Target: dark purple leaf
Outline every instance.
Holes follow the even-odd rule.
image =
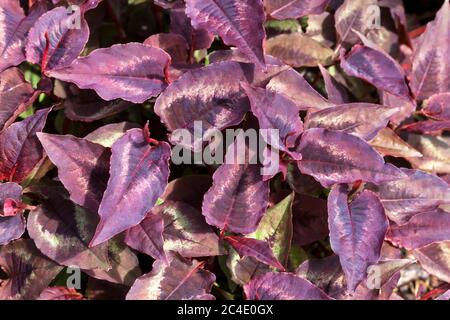
[[[440,209],[437,209],[432,211],[421,213],[413,216],[406,224],[400,225],[392,225],[389,230],[387,235],[387,239],[396,245],[410,249],[417,249],[428,245],[432,243],[450,240],[450,213]]]
[[[359,31],[364,35],[373,25],[372,21],[373,19],[373,11],[370,10],[370,7],[377,4],[378,0],[362,0],[358,1],[346,0],[338,9],[335,14],[335,19],[336,23],[335,25],[339,39],[340,44],[347,48],[356,43],[359,39],[359,37],[353,30]]]
[[[28,106],[32,104],[36,96],[31,85],[25,81],[22,74],[18,68],[11,68],[0,73],[0,104],[2,107],[0,110],[0,131],[9,126],[21,113],[25,111]]]
[[[348,75],[354,76],[362,79],[370,83],[380,90],[385,91],[397,96],[407,98],[409,97],[409,89],[405,81],[405,75],[400,65],[393,59],[383,52],[377,50],[366,46],[357,45],[352,48],[351,52],[346,55],[341,57],[341,66]]]
[[[405,224],[410,218],[419,213],[436,209],[440,205],[450,203],[450,187],[445,181],[434,175],[428,174],[424,172],[416,170],[410,170],[402,169],[408,176],[401,179],[385,183],[379,186],[378,193],[387,215],[389,219],[399,224]]]
[[[81,206],[85,207],[96,214],[100,204],[102,197],[107,185],[109,174],[109,163],[112,151],[100,145],[81,138],[77,138],[69,135],[53,135],[42,133],[38,133],[38,137],[48,156],[58,169],[58,177],[70,194],[70,199]]]
[[[215,280],[215,276],[210,272],[202,268],[204,264],[195,260],[189,261],[175,255],[170,256],[170,263],[168,266],[160,260],[155,261],[151,272],[138,278],[128,293],[126,299],[131,300],[187,300],[198,299],[199,296],[209,295],[209,293]]]
[[[325,200],[310,196],[304,195],[296,195],[295,198],[292,209],[293,213],[293,242],[298,245],[301,246],[309,244],[319,240],[325,239],[329,233],[328,225],[327,204]]]
[[[167,186],[164,193],[161,197],[164,201],[184,202],[188,204],[197,209],[201,209],[204,194],[209,190],[212,185],[212,178],[208,175],[187,175],[171,181]]]
[[[266,88],[270,90],[284,95],[296,103],[300,111],[309,109],[318,110],[329,108],[334,106],[334,103],[329,102],[314,89],[303,77],[303,76],[293,69],[286,70],[279,75],[271,79]]]
[[[60,80],[74,83],[79,87],[83,89],[94,89],[100,97],[108,101],[119,98],[136,103],[141,103],[150,98],[158,95],[166,86],[166,71],[170,62],[170,56],[160,49],[137,43],[129,43],[127,44],[118,44],[108,48],[103,48],[95,50],[89,55],[85,57],[81,57],[73,61],[71,65],[61,69],[48,71],[48,75]],[[122,62],[119,64],[115,63],[118,59]]]
[[[205,49],[209,49],[214,40],[214,36],[204,28],[193,28],[192,25],[191,20],[186,14],[186,10],[183,4],[175,8],[171,9],[170,16],[170,31],[173,33],[178,34],[184,37],[189,46],[191,51]]]
[[[424,100],[435,94],[449,92],[450,90],[450,57],[448,53],[450,50],[450,3],[446,0],[440,10],[436,15],[435,21],[429,22],[424,33],[419,39],[413,54],[412,61],[411,88],[413,92],[418,100]]]
[[[261,171],[261,166],[257,164],[250,164],[248,159],[241,161],[237,157],[230,159],[233,164],[229,163],[222,164],[215,172],[213,176],[213,185],[205,195],[203,201],[202,212],[205,217],[208,224],[218,227],[222,230],[231,231],[237,233],[247,234],[255,231],[261,219],[266,212],[269,194],[269,185],[268,181],[264,181]],[[237,148],[240,144],[238,140],[244,136],[240,135],[233,144],[231,144],[226,153],[236,155]],[[249,151],[247,146],[245,153]]]
[[[164,225],[164,221],[161,215],[150,212],[140,224],[131,228],[126,231],[125,243],[132,248],[140,252],[147,254],[157,260],[167,261],[166,255],[164,251],[164,241],[163,237]]]
[[[178,34],[174,33],[159,33],[151,36],[144,41],[144,44],[154,47],[159,48],[167,52],[171,56],[173,63],[187,63],[189,58],[188,55],[189,46],[184,37]]]
[[[352,183],[359,180],[379,184],[386,181],[391,181],[403,177],[405,174],[395,167],[389,164],[385,164],[383,158],[369,145],[363,140],[347,133],[318,128],[313,128],[305,131],[302,136],[299,151],[302,155],[302,160],[297,163],[302,173],[311,175],[324,186],[328,187],[336,183]]]
[[[57,69],[68,66],[75,59],[79,56],[87,42],[89,37],[89,28],[81,10],[72,13],[65,7],[57,7],[41,16],[30,30],[27,40],[26,49],[25,47],[27,61],[40,65],[42,72],[46,73],[47,70]],[[80,26],[77,25],[79,20]]]
[[[22,121],[15,123],[0,133],[0,180],[8,180],[14,182],[22,182],[44,156],[43,148],[41,146],[36,133],[42,131],[46,122],[47,116],[51,110],[51,108],[41,110],[37,111],[35,115],[29,117]]]
[[[271,248],[270,244],[266,241],[249,238],[246,238],[234,236],[227,236],[223,239],[226,241],[238,252],[241,257],[246,256],[253,257],[257,260],[263,263],[278,269],[285,271],[285,269],[281,263],[277,259],[274,255]]]
[[[31,8],[28,16],[25,16],[19,2],[20,1],[2,0],[0,7],[0,34],[3,34],[0,38],[0,72],[12,66],[17,66],[25,60],[24,48],[27,35],[30,29],[38,18],[45,12],[46,7],[43,1],[39,2]]]
[[[267,53],[281,60],[288,65],[295,67],[315,67],[321,64],[325,65],[330,64],[333,52],[330,48],[324,46],[315,40],[300,33],[291,33],[289,34],[282,34],[274,37],[267,40],[265,48]]]
[[[25,240],[21,239],[0,248],[0,268],[6,275],[6,279],[0,279],[0,300],[29,300],[38,298],[41,293],[58,274],[62,268],[42,255],[36,248],[31,240]]]
[[[341,84],[330,74],[326,68],[319,64],[319,66],[322,76],[324,79],[325,86],[327,93],[329,101],[338,105],[349,103],[349,97],[346,88]]]
[[[278,93],[259,88],[255,88],[243,83],[242,85],[246,93],[249,98],[252,112],[258,119],[260,129],[273,129],[277,130],[277,136],[263,136],[264,140],[273,147],[279,150],[289,153],[294,159],[299,160],[302,156],[289,151],[296,146],[297,140],[303,131],[303,124],[299,116],[299,110],[293,101]]]
[[[434,95],[425,101],[422,110],[423,113],[427,116],[434,119],[444,121],[450,121],[450,92],[443,93]]]
[[[353,292],[361,281],[366,277],[367,269],[370,265],[377,263],[380,256],[381,248],[388,226],[388,222],[384,213],[384,209],[379,199],[373,192],[366,190],[356,196],[350,204],[348,204],[348,194],[346,185],[336,185],[332,189],[328,199],[328,217],[330,233],[330,240],[333,251],[339,256],[342,267],[346,277],[348,290]]]
[[[53,189],[54,194],[49,194],[49,199],[35,209],[31,211],[28,218],[27,229],[30,236],[34,241],[39,250],[48,257],[62,265],[69,266],[77,266],[83,269],[95,269],[97,268],[106,270],[110,269],[108,258],[108,247],[106,243],[92,248],[88,247],[89,243],[93,236],[95,231],[95,227],[99,220],[96,214],[78,206],[65,197],[64,193],[57,189]]]
[[[320,14],[325,11],[326,7],[330,1],[328,0],[264,0],[264,3],[266,11],[271,17],[280,20],[291,19],[295,19],[303,17],[303,16]]]
[[[352,103],[335,106],[337,107],[328,108],[314,113],[309,114],[305,120],[305,128],[324,128],[348,133],[366,140],[370,140],[375,137],[380,130],[386,127],[390,119],[398,110],[393,108],[375,104],[363,103]]]
[[[263,4],[261,0],[250,0],[246,1],[230,0],[213,0],[209,1],[197,0],[186,0],[186,14],[191,18],[193,27],[197,29],[205,29],[212,33],[220,36],[227,45],[235,46],[250,58],[252,61],[261,65],[265,65],[263,49],[263,43],[265,39],[265,31],[263,26],[265,19]]]
[[[156,146],[150,146],[143,130],[139,129],[131,129],[113,144],[112,149],[110,176],[99,210],[101,220],[90,246],[94,246],[103,242],[123,231],[140,223],[156,202],[158,198],[163,192],[167,183],[169,172],[168,162],[171,154],[170,146],[163,141]]]
[[[256,278],[246,285],[244,287],[245,295],[248,300],[330,300],[330,297],[326,295],[323,291],[311,283],[309,281],[290,273],[268,273],[263,276]]]

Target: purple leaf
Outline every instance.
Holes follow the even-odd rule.
[[[324,46],[315,40],[300,33],[291,33],[289,34],[282,34],[271,38],[267,40],[265,48],[267,53],[281,60],[285,63],[296,68],[301,67],[315,67],[321,64],[325,65],[330,64],[333,52],[330,48]]]
[[[308,281],[293,274],[287,273],[267,273],[261,277],[255,278],[251,282],[244,286],[245,295],[248,300],[330,300],[330,297],[327,295],[320,289]]]
[[[418,100],[424,100],[435,94],[442,93],[450,91],[450,61],[448,53],[450,50],[450,8],[449,1],[446,0],[440,10],[436,15],[435,21],[429,22],[424,33],[419,39],[413,54],[412,61],[411,88],[413,92]]]
[[[193,28],[192,25],[191,20],[186,14],[186,10],[183,4],[181,6],[171,9],[170,14],[170,30],[172,33],[181,35],[185,40],[189,46],[190,51],[205,49],[209,49],[214,40],[214,36],[209,32],[205,29],[201,28]]]
[[[346,55],[341,57],[341,66],[348,75],[354,76],[362,79],[370,83],[379,89],[400,97],[409,98],[409,89],[405,81],[405,75],[400,65],[393,59],[383,52],[374,49],[366,46],[357,45],[352,48],[351,52]]]
[[[0,268],[6,275],[6,279],[0,280],[0,300],[30,300],[38,298],[41,293],[50,283],[62,269],[62,268],[42,255],[36,248],[31,240],[25,240],[21,239],[0,248]]]
[[[280,94],[259,88],[254,88],[244,83],[242,85],[250,101],[251,109],[253,113],[258,119],[260,129],[273,129],[277,130],[278,136],[263,137],[268,144],[277,149],[289,153],[298,161],[302,156],[289,151],[294,148],[300,135],[303,131],[303,124],[300,118],[298,109],[294,102]],[[277,108],[272,107],[277,105]]]
[[[208,224],[216,226],[222,230],[231,231],[237,233],[247,234],[255,231],[267,208],[269,193],[269,185],[268,181],[263,181],[263,177],[261,173],[261,166],[257,164],[250,164],[248,160],[244,161],[237,161],[240,159],[231,159],[234,164],[226,163],[222,164],[215,172],[213,176],[213,185],[205,195],[203,201],[202,212],[205,217]],[[239,145],[238,140],[244,136],[240,135],[233,144],[231,144],[227,151],[228,154],[236,154],[236,150]],[[249,151],[247,145],[245,152]]]
[[[329,102],[314,89],[303,77],[303,76],[293,69],[286,70],[279,75],[271,79],[267,86],[267,89],[284,95],[296,103],[300,111],[301,110],[306,110],[310,109],[319,110],[329,108],[334,106],[334,103]]]
[[[225,44],[235,46],[250,58],[254,62],[264,66],[265,62],[263,50],[262,46],[265,39],[265,31],[263,26],[265,19],[263,4],[261,0],[250,0],[246,1],[230,0],[212,0],[208,1],[198,0],[186,0],[186,14],[191,18],[193,27],[197,29],[203,28],[214,34],[219,35],[223,40]]]
[[[300,246],[306,245],[326,238],[329,233],[328,225],[327,204],[325,200],[310,196],[296,194],[292,209],[293,211],[293,243]]]
[[[185,63],[189,61],[188,52],[189,48],[188,44],[183,36],[175,33],[159,33],[151,36],[144,41],[144,44],[150,46],[162,49],[170,55],[172,59],[173,63]]]
[[[187,300],[198,299],[199,296],[209,295],[209,293],[215,280],[215,276],[210,272],[202,268],[204,264],[195,260],[189,261],[175,255],[170,256],[170,264],[166,265],[160,260],[155,261],[151,272],[138,278],[128,293],[126,299],[129,300]]]
[[[272,251],[271,247],[267,241],[264,241],[250,238],[246,238],[234,236],[227,236],[223,238],[238,252],[241,257],[246,256],[254,257],[257,260],[263,263],[278,269],[285,271],[285,269],[281,263],[277,259],[274,255]]]
[[[82,294],[78,293],[75,289],[71,288],[61,287],[48,287],[42,292],[37,300],[84,300],[84,298]]]
[[[38,133],[38,137],[48,156],[58,169],[58,177],[69,192],[71,200],[95,213],[97,212],[104,192],[106,188],[109,175],[109,162],[111,155],[110,150],[100,145],[81,138],[77,138],[69,135],[53,135],[42,133]]]
[[[349,102],[349,97],[346,88],[341,84],[330,74],[326,68],[319,64],[319,66],[322,76],[324,79],[325,86],[327,93],[329,101],[338,105],[345,104]]]
[[[5,207],[7,206],[8,200],[11,200],[15,202],[19,202],[21,200],[22,192],[22,187],[19,185],[15,183],[0,183],[0,216],[12,216],[6,212],[5,211]],[[15,215],[17,214],[12,214]]]
[[[125,243],[132,248],[140,252],[147,254],[157,260],[167,261],[166,255],[163,248],[164,244],[163,234],[164,228],[164,220],[160,215],[150,212],[140,224],[131,228],[126,231]]]
[[[439,279],[448,283],[450,283],[450,241],[444,241],[446,242],[434,243],[427,246],[413,251],[414,255],[418,260],[423,269],[424,269],[429,273],[435,276]]]
[[[15,123],[0,133],[0,180],[8,180],[12,182],[22,182],[44,156],[43,148],[40,144],[36,133],[42,131],[46,122],[47,116],[51,110],[51,108],[41,110],[37,111],[35,115],[29,117],[22,121]]]
[[[435,210],[414,215],[406,224],[400,225],[392,225],[389,230],[387,235],[387,239],[394,244],[409,249],[417,249],[428,245],[432,243],[450,240],[450,213],[447,212],[440,209],[435,209]]]
[[[140,223],[154,205],[166,186],[169,174],[169,158],[171,154],[170,146],[163,141],[156,146],[149,146],[143,129],[131,129],[113,144],[112,151],[109,181],[99,208],[99,214],[101,219],[90,246],[94,246],[103,242],[123,231]]]
[[[326,7],[330,1],[328,0],[264,0],[264,3],[266,11],[272,18],[280,20],[291,19],[295,19],[310,15],[315,15],[320,14],[324,12]]]
[[[64,193],[57,189],[53,189],[54,194],[50,194],[49,199],[35,209],[31,211],[28,218],[27,229],[30,236],[34,241],[39,250],[48,257],[55,261],[59,264],[67,266],[77,266],[83,269],[93,269],[97,268],[107,270],[111,268],[108,261],[108,249],[107,244],[102,244],[93,248],[89,248],[88,245],[95,231],[95,227],[99,220],[96,214],[78,206],[66,198]]]
[[[434,119],[444,121],[450,121],[450,92],[443,93],[434,95],[425,101],[423,107],[421,111],[427,116]]]
[[[397,179],[405,176],[400,170],[389,164],[385,164],[383,158],[369,145],[363,140],[347,133],[318,128],[313,128],[305,131],[302,136],[299,151],[302,155],[302,160],[298,162],[299,169],[305,174],[311,175],[325,187],[329,187],[336,183],[351,183],[360,180],[376,184]]]
[[[405,120],[413,116],[413,115],[416,110],[416,102],[408,98],[396,96],[385,91],[379,91],[380,98],[383,105],[398,109],[398,113],[391,118],[391,122],[398,126],[401,123]]]
[[[87,42],[89,37],[89,27],[81,12],[71,13],[66,7],[57,7],[41,16],[30,30],[25,48],[27,61],[40,65],[42,72],[46,73],[49,70],[56,69],[68,66],[75,59],[79,56]],[[78,18],[80,22],[80,28],[76,25]]]
[[[373,11],[370,10],[370,7],[377,4],[378,0],[363,0],[359,1],[345,0],[343,4],[338,9],[335,14],[335,25],[337,33],[339,37],[339,44],[347,48],[358,41],[359,37],[353,30],[360,31],[363,35],[373,26],[372,22],[373,18]]]
[[[19,215],[3,217],[5,216],[0,216],[0,245],[4,245],[7,244],[13,240],[19,239],[24,233],[26,227],[26,223],[25,219],[22,214],[17,214]]]
[[[379,186],[378,193],[387,215],[389,219],[399,224],[404,224],[413,216],[419,213],[436,209],[440,205],[450,203],[450,187],[445,181],[438,177],[418,170],[410,170],[402,169],[407,175],[407,177],[397,180],[385,183]]]
[[[162,50],[137,43],[129,43],[127,44],[118,44],[108,48],[95,49],[91,54],[85,57],[81,57],[73,61],[71,65],[61,69],[48,71],[48,75],[60,80],[74,83],[82,89],[94,89],[102,99],[109,101],[119,98],[136,103],[141,103],[150,98],[158,95],[166,86],[166,71],[170,62],[170,56]],[[114,63],[119,59],[121,63]]]
[[[97,269],[83,270],[83,272],[94,278],[101,280],[105,280],[111,283],[124,285],[130,287],[133,283],[142,273],[139,266],[139,262],[137,256],[125,245],[120,237],[116,237],[109,241],[108,242],[108,258],[111,268],[107,270],[101,269]]]
[[[425,120],[402,126],[400,129],[409,132],[417,133],[436,136],[441,135],[445,131],[450,131],[450,120],[446,121]]]
[[[308,115],[305,121],[305,128],[324,128],[348,133],[366,140],[370,140],[375,137],[380,130],[386,127],[390,119],[398,110],[394,108],[386,107],[381,105],[365,103],[350,103],[322,110]]]
[[[74,85],[67,86],[66,95],[64,102],[65,116],[69,119],[74,121],[91,122],[109,117],[126,110],[132,106],[132,103],[118,99],[111,101],[104,101],[92,90],[80,90]]]
[[[185,147],[196,150],[201,146],[208,130],[214,128],[220,130],[240,123],[249,108],[249,103],[244,91],[240,86],[240,82],[246,82],[257,85],[268,81],[270,77],[281,72],[284,67],[274,66],[269,66],[267,75],[263,73],[252,65],[230,61],[208,65],[203,68],[189,71],[172,83],[158,98],[155,105],[155,111],[171,132],[180,129],[186,129],[194,136],[194,141],[178,141],[177,137],[172,136],[172,141]],[[201,121],[203,125],[203,136],[194,135],[194,121]]]
[[[92,132],[90,134],[86,135],[84,139],[88,140],[93,143],[99,144],[106,148],[111,148],[115,141],[122,137],[124,133],[130,129],[139,127],[139,125],[134,123],[128,122],[123,122],[117,123],[108,124],[104,126],[100,127]]]
[[[328,210],[331,248],[339,256],[340,262],[346,277],[348,290],[353,292],[361,281],[365,278],[368,266],[377,263],[380,256],[381,248],[388,226],[388,222],[384,213],[384,209],[380,201],[375,194],[370,191],[366,190],[356,196],[352,202],[348,204],[347,185],[337,185],[332,188],[328,198]]]
[[[39,2],[31,8],[28,16],[25,16],[19,2],[20,1],[2,0],[0,6],[0,32],[2,35],[0,39],[0,72],[1,72],[12,66],[17,66],[25,60],[24,48],[27,35],[30,29],[38,18],[46,11],[46,4],[42,1]]]
[[[390,128],[386,127],[379,131],[376,137],[369,142],[372,147],[384,156],[403,157],[403,158],[414,157],[422,157],[422,154],[411,146],[400,137]]]
[[[0,131],[9,126],[21,113],[25,111],[28,106],[32,104],[36,96],[31,85],[25,81],[21,72],[18,68],[11,68],[0,73],[0,104],[2,107],[0,110]]]

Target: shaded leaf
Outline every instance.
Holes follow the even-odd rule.
[[[411,146],[401,138],[390,128],[386,127],[379,131],[376,137],[369,141],[370,145],[376,150],[384,156],[403,157],[403,158],[412,157],[422,157],[422,154]]]
[[[110,150],[100,145],[81,138],[77,138],[69,135],[53,135],[42,133],[38,133],[38,137],[48,156],[58,169],[58,177],[69,192],[71,200],[95,213],[97,212],[104,192],[106,188],[109,175],[109,162],[111,155]]]
[[[445,93],[437,94],[432,96],[424,102],[423,107],[421,111],[427,116],[434,119],[444,121],[450,121],[450,91]]]
[[[264,0],[265,9],[268,14],[273,18],[281,20],[290,19],[295,19],[300,18],[304,16],[321,14],[325,9],[330,0],[327,0],[272,0]]]
[[[130,129],[139,127],[136,123],[126,122],[121,122],[117,123],[108,124],[104,126],[98,128],[89,134],[85,136],[84,140],[85,139],[94,143],[101,145],[106,148],[111,148],[115,141],[117,141],[124,133]]]
[[[442,93],[450,91],[450,57],[448,53],[450,50],[450,3],[446,0],[440,10],[436,15],[435,20],[427,24],[426,31],[419,39],[413,54],[412,61],[411,88],[413,92],[418,100],[424,100],[435,94]]]
[[[41,293],[61,270],[62,268],[42,255],[36,248],[31,240],[25,240],[21,239],[0,248],[0,268],[6,275],[6,279],[0,280],[0,300],[29,300],[38,298]]]
[[[210,272],[202,268],[204,264],[195,260],[189,261],[174,255],[170,259],[170,264],[166,265],[160,260],[155,261],[151,272],[137,279],[128,293],[126,299],[129,300],[186,300],[197,299],[198,296],[208,295],[215,280],[215,276]]]

